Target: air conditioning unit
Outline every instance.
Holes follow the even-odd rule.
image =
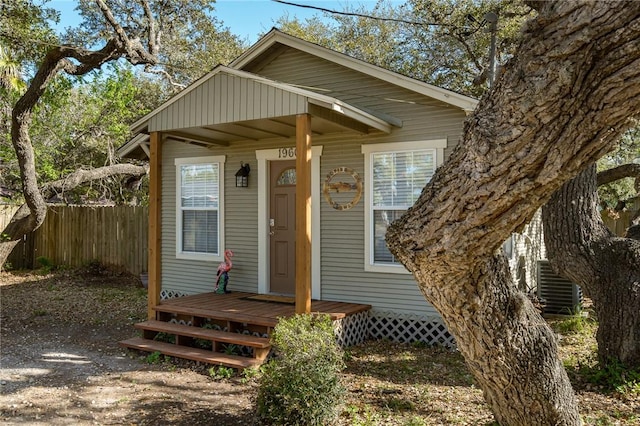
[[[537,263],[538,289],[538,297],[544,299],[546,303],[544,310],[544,314],[567,315],[574,314],[582,304],[583,298],[582,291],[580,287],[572,282],[554,273],[548,261],[540,259]]]

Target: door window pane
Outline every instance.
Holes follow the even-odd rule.
[[[295,167],[291,167],[293,168],[288,168],[282,171],[279,176],[276,182],[276,186],[288,186],[296,184],[296,171]]]

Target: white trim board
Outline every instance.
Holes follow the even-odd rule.
[[[373,260],[372,202],[373,198],[372,177],[372,154],[382,152],[395,152],[431,149],[435,151],[435,162],[436,170],[444,161],[444,150],[447,146],[447,139],[436,139],[434,140],[385,143],[375,144],[366,144],[361,146],[361,151],[364,155],[365,175],[365,183],[364,200],[365,204],[364,213],[364,235],[365,239],[364,256],[364,270],[368,272],[394,273],[397,274],[411,274],[401,263],[396,265],[376,263]]]
[[[269,161],[296,160],[296,155],[280,158],[281,150],[277,148],[275,149],[256,150],[256,155],[258,166],[258,273],[258,294],[266,294],[269,290],[269,228],[268,224],[269,214]],[[312,298],[320,300],[321,296],[320,247],[320,159],[324,146],[312,146],[311,174],[312,218],[312,257],[311,262],[312,280]]]
[[[224,260],[225,243],[225,219],[224,176],[226,156],[223,155],[219,156],[191,157],[180,157],[174,159],[174,164],[176,168],[175,193],[176,191],[176,224],[175,228],[176,236],[176,248],[175,255],[177,259],[181,259],[205,261],[220,261]],[[214,164],[218,164],[218,183],[219,187],[218,192],[219,201],[218,210],[218,254],[187,252],[182,252],[182,232],[181,219],[182,215],[181,208],[181,178],[180,167],[184,165],[209,164]]]

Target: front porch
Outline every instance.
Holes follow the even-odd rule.
[[[242,292],[234,292],[226,294],[206,293],[180,297],[164,300],[154,307],[155,318],[135,325],[137,329],[142,330],[143,336],[119,342],[121,346],[149,352],[159,352],[166,355],[241,369],[260,365],[266,358],[270,350],[269,335],[280,319],[293,316],[296,312],[294,298],[286,298]],[[343,346],[361,342],[368,336],[367,325],[367,315],[372,306],[352,303],[312,300],[310,312],[328,314],[334,322],[338,341]]]

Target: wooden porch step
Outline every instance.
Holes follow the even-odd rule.
[[[140,338],[132,338],[119,342],[120,346],[148,352],[159,352],[166,355],[217,365],[222,365],[234,368],[241,369],[249,368],[259,366],[262,362],[258,359],[225,354],[203,349],[194,348]]]
[[[223,343],[240,345],[262,349],[270,348],[271,344],[269,338],[259,337],[237,333],[233,333],[173,323],[155,320],[149,320],[144,322],[135,324],[135,328],[160,332],[209,340]]]

